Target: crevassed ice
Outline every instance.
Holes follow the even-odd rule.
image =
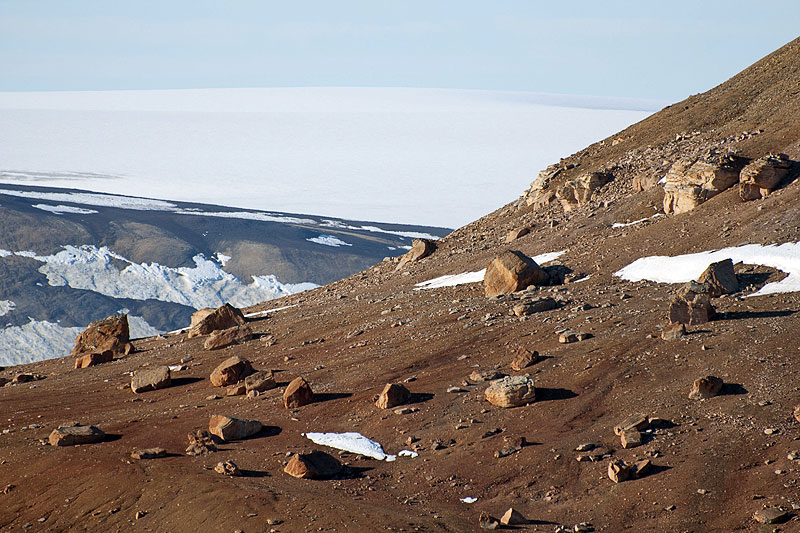
[[[31,320],[30,322],[21,326],[14,326],[0,329],[0,365],[9,366],[27,363],[64,356],[69,354],[74,345],[75,338],[84,329],[76,327],[66,328],[52,322]]]
[[[325,234],[320,234],[319,236],[311,238],[307,238],[306,240],[313,243],[335,247],[346,246],[352,246],[352,244],[346,242],[334,236]]]
[[[2,316],[8,313],[16,307],[15,303],[9,300],[0,300],[0,316]]]
[[[33,204],[32,207],[59,215],[62,214],[97,214],[99,211],[64,205]]]

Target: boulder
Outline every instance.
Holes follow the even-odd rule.
[[[343,467],[341,463],[334,457],[322,451],[311,451],[313,452],[302,454],[294,454],[284,468],[284,472],[294,477],[304,479],[322,479],[332,477],[342,471]]]
[[[788,520],[789,516],[787,512],[777,507],[770,507],[758,510],[754,513],[753,518],[755,521],[763,524],[777,524]]]
[[[222,330],[216,330],[211,333],[204,343],[205,350],[215,350],[224,348],[232,345],[241,344],[252,339],[254,335],[250,327],[246,325],[241,325]]]
[[[212,415],[209,422],[209,432],[214,435],[225,441],[241,440],[258,433],[263,427],[260,421],[243,419],[221,415]]]
[[[217,448],[210,433],[205,430],[196,430],[188,434],[188,446],[185,452],[189,456],[204,455],[212,452],[216,452]]]
[[[109,350],[116,354],[126,353],[126,346],[130,342],[127,314],[111,316],[92,323],[81,333],[77,337],[71,355],[80,355],[91,352],[101,352]]]
[[[524,196],[526,205],[536,208],[540,208],[545,206],[552,202],[556,197],[554,187],[552,187],[552,183],[562,170],[562,167],[555,165],[551,165],[539,172],[527,191]]]
[[[237,465],[231,460],[228,460],[223,462],[218,462],[214,469],[218,473],[223,475],[232,476],[237,476],[242,475]]]
[[[75,368],[77,369],[89,367],[112,361],[114,354],[113,350],[106,350],[102,351],[97,351],[77,356],[75,360]]]
[[[532,351],[524,347],[518,347],[514,358],[511,363],[511,368],[516,371],[519,371],[536,363],[540,359],[538,351],[534,350]]]
[[[483,280],[486,296],[490,297],[519,291],[531,285],[540,285],[548,283],[550,279],[549,275],[536,262],[519,251],[507,250],[494,258],[487,268]]]
[[[556,196],[565,212],[569,211],[574,208],[583,206],[589,203],[595,191],[599,189],[614,177],[610,172],[594,172],[586,173],[573,180],[568,181],[562,186],[556,190]]]
[[[161,458],[166,456],[166,450],[162,448],[149,448],[147,449],[135,449],[130,455],[131,458],[139,460],[153,459],[157,458]]]
[[[196,325],[190,329],[187,336],[190,338],[203,335],[208,335],[214,331],[226,329],[245,324],[245,319],[241,311],[229,304],[225,304],[197,321]]]
[[[747,160],[730,152],[722,153],[711,150],[697,160],[683,159],[675,162],[665,176],[665,183],[664,187],[665,195],[663,203],[664,212],[668,214],[677,214],[689,211],[716,195],[736,184],[739,180],[739,173]]]
[[[506,243],[510,243],[530,233],[530,229],[524,226],[512,230],[506,235],[505,240]]]
[[[302,377],[298,377],[291,381],[285,390],[283,396],[284,405],[287,409],[296,408],[312,403],[314,395],[310,386]]]
[[[514,525],[522,525],[527,524],[526,518],[519,512],[512,507],[504,513],[500,519],[500,523],[505,526]]]
[[[660,335],[662,339],[667,341],[676,340],[683,338],[686,334],[686,329],[684,324],[680,323],[672,323],[663,328]]]
[[[190,322],[190,329],[194,328],[208,316],[216,310],[213,308],[203,308],[196,311],[191,315]]]
[[[248,360],[237,355],[229,358],[223,362],[211,373],[210,378],[212,385],[219,387],[225,387],[236,383],[242,380],[253,372],[251,364]]]
[[[412,242],[412,247],[408,252],[401,257],[396,270],[400,270],[408,263],[418,261],[428,256],[434,252],[437,247],[433,241],[426,239],[414,239]]]
[[[485,391],[485,398],[491,403],[496,406],[506,408],[519,406],[527,404],[535,400],[535,389],[532,381],[529,376],[509,376],[495,381],[490,384]]]
[[[620,435],[622,448],[626,449],[633,448],[642,445],[642,434],[638,430],[634,429],[627,429],[622,431]]]
[[[739,290],[739,285],[732,260],[730,258],[710,264],[696,281],[707,286],[709,296],[714,297],[718,297],[724,294],[731,294]]]
[[[632,474],[630,466],[620,459],[613,459],[609,462],[607,472],[609,477],[614,483],[619,483],[630,478]]]
[[[256,371],[245,378],[246,391],[248,392],[252,391],[263,392],[277,387],[273,372],[270,370],[265,370],[261,371]]]
[[[375,403],[378,408],[385,409],[389,409],[404,404],[410,400],[410,393],[406,387],[397,383],[391,383],[386,385]]]
[[[716,315],[715,311],[711,304],[710,299],[709,287],[705,284],[693,282],[689,282],[677,292],[671,301],[669,307],[669,319],[671,323],[680,323],[688,325],[696,325],[705,323],[711,321]]]
[[[554,309],[558,307],[556,300],[550,297],[546,297],[530,301],[517,304],[513,307],[513,313],[517,316],[526,316],[537,313]]]
[[[139,393],[151,391],[168,387],[171,383],[171,378],[170,371],[168,366],[159,366],[157,367],[140,369],[135,371],[131,380],[131,388],[134,393]]]
[[[105,439],[105,433],[96,427],[92,426],[78,425],[72,426],[61,426],[51,432],[48,439],[51,446],[67,446],[88,444],[100,442]]]
[[[479,516],[479,528],[489,530],[494,530],[498,528],[500,524],[499,520],[485,512],[481,512]]]
[[[723,384],[723,380],[717,377],[710,375],[696,379],[693,383],[692,389],[689,394],[689,399],[697,400],[710,398],[718,395],[721,391]]]
[[[649,427],[649,420],[647,416],[637,413],[628,417],[621,422],[614,426],[613,430],[616,435],[621,436],[626,431],[636,431],[638,432],[643,431]]]
[[[786,154],[771,154],[759,158],[746,165],[742,170],[739,177],[739,194],[742,200],[747,201],[759,199],[765,197],[777,188],[790,171],[792,163]]]

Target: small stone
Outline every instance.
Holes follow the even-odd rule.
[[[205,341],[203,346],[207,350],[217,350],[238,344],[242,344],[252,339],[255,336],[249,326],[245,325],[239,325],[226,329],[213,331]]]
[[[246,390],[246,385],[244,381],[239,382],[230,386],[226,390],[226,396],[240,396],[246,394],[247,388]]]
[[[559,334],[558,342],[564,344],[573,343],[578,341],[577,333],[573,331],[568,330]]]
[[[74,368],[79,369],[99,365],[113,360],[114,350],[106,350],[102,351],[89,353],[76,357]]]
[[[524,516],[512,507],[505,512],[500,519],[500,523],[503,525],[522,525],[528,523]]]
[[[710,492],[706,489],[700,488],[699,490],[698,488],[696,492],[701,495],[705,495],[709,493]]]
[[[788,514],[784,511],[775,507],[769,507],[771,508],[760,509],[754,513],[753,518],[756,521],[763,524],[774,524],[781,523],[788,518]]]
[[[135,515],[135,518],[138,520],[144,517],[148,513],[141,511],[137,511]]]
[[[264,370],[260,371],[257,371],[247,376],[244,381],[245,386],[248,393],[252,391],[263,392],[270,390],[277,387],[273,372],[270,370]]]
[[[519,347],[516,351],[515,356],[511,363],[511,368],[516,371],[520,371],[534,364],[539,361],[539,353],[535,350],[530,350],[524,347]]]
[[[313,401],[313,392],[309,384],[301,377],[298,377],[291,381],[285,390],[283,396],[284,405],[287,409],[296,408],[309,404]]]
[[[686,333],[686,329],[684,323],[672,323],[662,329],[661,334],[661,338],[666,341],[678,340],[684,337]]]
[[[800,405],[794,407],[793,414],[794,418],[799,422],[800,422]]]
[[[131,388],[134,393],[141,393],[161,389],[170,386],[171,382],[171,375],[168,366],[159,366],[152,368],[144,368],[135,371],[131,381]]]
[[[218,451],[209,431],[203,430],[196,430],[188,434],[188,439],[189,445],[186,450],[186,454],[191,456],[202,455]]]
[[[575,451],[582,452],[590,451],[594,449],[596,445],[592,443],[585,443],[578,445],[575,449]]]
[[[763,431],[765,435],[771,435],[775,434],[779,432],[779,430],[775,428],[767,428]]]
[[[717,377],[709,375],[698,379],[694,381],[692,388],[689,394],[689,399],[696,400],[710,398],[718,395],[722,388],[723,384],[723,380]]]
[[[505,243],[510,243],[530,233],[530,229],[524,226],[512,230],[506,234],[505,239]]]
[[[237,465],[231,460],[226,461],[217,463],[214,469],[217,473],[229,476],[240,476],[240,471]]]
[[[449,393],[462,393],[467,392],[467,390],[463,388],[455,386],[450,386],[452,387],[448,387],[446,391]]]
[[[631,477],[631,468],[619,459],[612,459],[608,465],[608,476],[614,483],[619,483],[628,479]]]
[[[150,448],[146,449],[136,449],[130,454],[131,458],[136,459],[152,459],[164,457],[166,456],[166,450],[162,448]]]
[[[410,400],[410,393],[406,387],[398,383],[386,384],[374,405],[382,409],[389,409],[404,404]]]
[[[471,373],[469,377],[469,380],[475,383],[480,382],[486,382],[495,380],[503,377],[503,374],[495,370],[489,369],[491,370],[476,370]]]
[[[49,437],[49,442],[51,446],[67,446],[88,444],[100,442],[105,439],[105,433],[96,427],[92,426],[74,425],[76,426],[62,426],[53,430]]]
[[[209,432],[214,435],[225,441],[240,440],[258,433],[263,427],[259,421],[242,419],[221,415],[212,415],[209,424]]]

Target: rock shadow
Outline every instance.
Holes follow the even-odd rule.
[[[751,318],[771,318],[791,316],[797,312],[793,310],[780,310],[776,311],[731,311],[717,314],[717,320],[735,320]]]
[[[241,477],[260,478],[267,477],[271,477],[271,474],[265,471],[251,470],[244,469],[240,469],[240,473]]]
[[[122,439],[122,434],[105,433],[105,435],[102,441],[100,442],[113,442]]]
[[[663,465],[657,465],[651,464],[651,466],[647,469],[645,473],[636,477],[636,479],[642,479],[650,477],[672,469],[674,467]]]
[[[720,396],[727,395],[743,395],[748,393],[748,390],[740,384],[732,383],[724,383],[721,389],[719,394]]]
[[[179,377],[177,378],[172,378],[170,383],[170,387],[180,386],[184,386],[204,380],[204,378],[196,377]]]
[[[363,467],[345,466],[342,471],[334,476],[329,477],[324,479],[356,479],[365,478],[365,473],[374,469],[370,467]]]
[[[552,388],[538,387],[535,388],[536,394],[536,402],[560,400],[563,400],[577,397],[579,395],[569,389],[559,388]]]
[[[408,400],[405,404],[408,405],[423,403],[433,399],[435,395],[431,393],[411,393]]]
[[[548,266],[542,267],[547,273],[550,277],[550,285],[563,285],[564,283],[565,277],[569,274],[573,273],[573,270],[565,266],[561,265],[552,265]]]
[[[314,393],[313,402],[311,403],[319,403],[334,400],[348,398],[354,395],[351,393]]]

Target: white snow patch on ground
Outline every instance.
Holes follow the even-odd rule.
[[[414,290],[420,290],[454,286],[471,283],[482,282],[486,271],[486,269],[474,272],[469,272],[458,274],[446,275],[422,282],[417,283]],[[532,257],[535,262],[540,265],[547,263],[556,259],[566,252],[566,249],[561,251],[545,253]]]
[[[463,497],[465,498],[460,498],[460,501],[464,503],[470,504],[474,503],[479,499],[475,497]]]
[[[322,221],[320,225],[323,227],[328,227],[340,229],[363,231],[378,233],[383,233],[395,235],[408,238],[418,238],[434,240],[439,240],[438,236],[423,232],[401,231],[390,230],[371,225],[365,225],[357,226],[346,224],[340,221],[328,220],[327,219]]]
[[[735,263],[742,262],[746,264],[761,265],[775,268],[788,274],[783,280],[765,285],[758,291],[750,296],[800,291],[800,242],[776,245],[750,244],[716,250],[676,256],[654,256],[641,258],[613,274],[627,281],[637,281],[646,280],[667,283],[684,283],[698,278],[710,263],[730,258]]]
[[[314,283],[281,284],[274,275],[254,276],[251,284],[244,284],[236,277],[220,268],[219,264],[206,258],[201,253],[194,257],[195,267],[185,267],[173,268],[154,263],[135,264],[105,247],[99,248],[87,245],[79,247],[68,245],[61,251],[51,256],[39,256],[30,252],[15,253],[44,263],[38,271],[47,276],[50,286],[69,286],[73,288],[89,290],[111,297],[141,300],[151,299],[182,304],[198,309],[205,307],[218,307],[226,303],[239,307],[245,307],[268,300],[317,287]],[[114,264],[112,258],[130,263],[120,271]]]
[[[75,214],[95,214],[99,211],[88,209],[80,208],[72,206],[61,205],[35,204],[32,207],[59,215],[64,213]]]
[[[135,189],[140,195],[184,201],[227,205],[245,209],[311,213],[354,220],[377,220],[449,227],[459,227],[517,198],[530,182],[532,172],[642,119],[663,106],[658,102],[514,92],[429,89],[327,87],[323,88],[292,88],[12,93],[0,93],[0,150],[2,154],[0,181],[69,188],[80,186],[93,191],[123,195]]]
[[[385,453],[381,445],[356,432],[334,433],[323,433],[309,432],[304,435],[317,444],[326,446],[373,458],[379,460],[394,461],[396,456]]]
[[[346,242],[334,236],[329,235],[325,234],[322,234],[316,237],[306,239],[307,241],[319,244],[324,245],[335,247],[346,246],[352,246],[352,244]]]
[[[0,316],[7,314],[16,307],[15,303],[9,300],[0,300]]]
[[[243,315],[247,318],[255,318],[269,314],[267,313],[275,312],[295,307],[299,304],[291,304],[293,305],[283,306],[279,307],[262,311],[250,313]]]
[[[0,257],[6,257],[14,254],[13,253],[13,252],[7,250],[1,249],[0,250]]]
[[[624,223],[613,223],[610,227],[615,228],[626,227],[638,224],[664,215],[660,213],[657,213],[652,216],[643,218],[635,221]]]
[[[11,366],[64,356],[70,353],[74,345],[75,338],[84,328],[73,327],[65,328],[57,324],[45,321],[40,322],[32,320],[23,326],[14,326],[0,329],[0,366]]]

